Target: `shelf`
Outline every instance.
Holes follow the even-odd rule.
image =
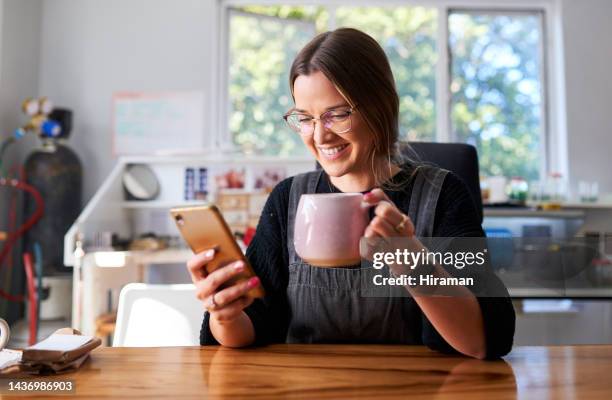
[[[559,289],[537,288],[509,288],[508,290],[511,298],[542,299],[592,299],[596,298],[601,299],[612,299],[612,288],[575,288]]]
[[[193,201],[178,201],[174,202],[166,201],[125,201],[120,203],[122,208],[131,209],[169,209],[177,207],[181,207],[201,205],[206,203],[206,201],[201,200]]]
[[[580,209],[584,210],[595,209],[612,209],[612,203],[607,196],[602,201],[594,202],[569,201],[561,203],[561,210],[571,210]],[[533,208],[537,208],[541,203],[528,201],[525,207]]]
[[[187,249],[182,249],[168,248],[170,249],[145,251],[95,251],[86,253],[85,257],[90,258],[97,267],[125,267],[128,263],[151,264],[170,264],[186,262],[193,254],[191,250]]]
[[[569,209],[608,209],[612,210],[612,203],[595,202],[591,203],[584,203],[579,202],[575,203],[564,203],[562,208]]]
[[[196,155],[189,154],[183,155],[168,155],[146,156],[127,156],[122,158],[122,161],[127,164],[141,163],[150,164],[192,164],[196,165],[213,164],[213,165],[220,164],[227,165],[262,164],[266,165],[268,164],[277,165],[298,164],[302,163],[307,164],[311,164],[314,170],[316,161],[313,157],[309,156],[283,157],[246,155],[239,153],[230,153],[210,152]]]
[[[542,218],[582,218],[585,216],[585,212],[581,210],[552,210],[548,211],[528,208],[490,208],[484,207],[484,217],[519,217]]]

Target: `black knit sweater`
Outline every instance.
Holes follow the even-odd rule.
[[[269,197],[262,213],[254,238],[247,250],[247,257],[266,290],[266,297],[256,301],[245,310],[254,325],[256,337],[256,344],[279,343],[285,342],[290,316],[286,294],[288,275],[287,227],[289,194],[293,178],[288,178],[278,184]],[[437,205],[434,223],[434,237],[480,237],[484,235],[474,203],[464,182],[450,172],[445,178]],[[507,297],[478,297],[484,321],[487,350],[487,358],[495,358],[505,355],[511,350],[515,327],[515,315],[511,300]],[[402,170],[393,180],[405,182],[400,190],[385,190],[386,194],[398,208],[407,213],[413,182],[408,174],[407,170]],[[443,339],[423,314],[424,324],[415,324],[421,331],[422,343],[434,349],[444,352],[454,352],[453,348]],[[200,338],[202,345],[218,344],[209,329],[208,313],[205,313]],[[328,177],[324,174],[316,189],[316,193],[328,193],[338,191],[329,181]]]

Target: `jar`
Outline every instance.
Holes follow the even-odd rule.
[[[509,199],[513,202],[521,204],[525,204],[527,199],[528,189],[528,184],[526,180],[521,177],[516,176],[511,178],[509,185]]]
[[[567,184],[560,173],[551,173],[546,180],[542,205],[542,209],[553,210],[560,209],[567,196]]]

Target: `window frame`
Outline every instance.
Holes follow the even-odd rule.
[[[564,58],[562,48],[561,5],[558,0],[387,0],[379,1],[363,0],[217,0],[218,27],[217,68],[213,73],[214,97],[219,99],[213,112],[216,117],[212,120],[215,147],[223,151],[236,151],[229,127],[229,112],[231,108],[229,93],[229,43],[230,9],[251,5],[271,6],[278,5],[311,6],[323,6],[330,10],[329,29],[335,29],[335,8],[342,6],[378,6],[382,7],[403,6],[419,6],[436,8],[438,17],[437,40],[438,61],[436,67],[436,142],[450,142],[454,140],[451,128],[450,57],[448,21],[451,12],[516,13],[541,13],[542,38],[540,44],[542,90],[541,88],[542,102],[541,106],[542,118],[540,175],[542,178],[553,172],[559,172],[564,176],[568,176],[567,132],[565,114]]]
[[[502,15],[526,15],[530,16],[537,15],[540,17],[540,23],[541,37],[538,50],[541,61],[539,71],[541,78],[540,95],[541,99],[540,110],[541,115],[540,150],[540,155],[541,161],[539,167],[539,174],[541,178],[547,176],[548,172],[554,170],[549,167],[550,152],[549,145],[549,107],[547,106],[549,98],[548,93],[548,56],[546,53],[544,44],[547,39],[547,34],[545,30],[545,20],[546,14],[542,9],[526,8],[505,9],[475,8],[456,7],[447,9],[446,23],[448,29],[448,22],[451,14],[456,12],[471,15],[485,15],[489,16]],[[447,115],[449,135],[452,141],[456,141],[457,139],[452,129],[452,125],[450,108],[452,95],[448,86],[448,115]],[[448,76],[450,80],[451,74],[451,52],[449,40],[450,36],[447,34],[446,44],[447,50]]]

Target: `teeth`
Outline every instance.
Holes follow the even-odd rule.
[[[332,156],[336,154],[340,151],[344,149],[348,144],[344,144],[346,145],[343,145],[331,148],[319,148],[322,153],[329,156]]]

